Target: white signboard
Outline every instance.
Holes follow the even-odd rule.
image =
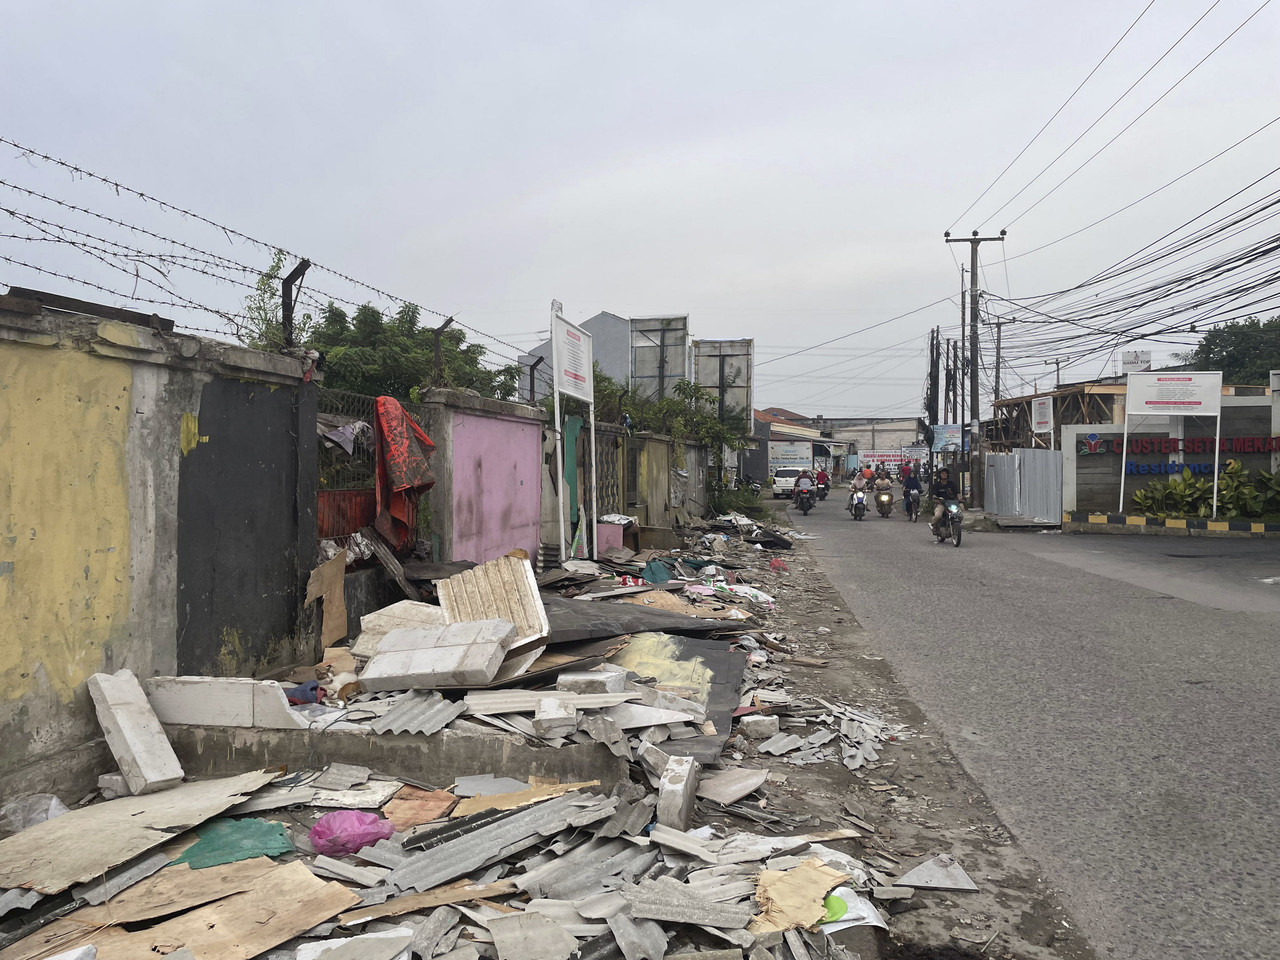
[[[1121,372],[1125,374],[1149,371],[1152,363],[1150,351],[1122,351]]]
[[[1221,407],[1222,372],[1129,373],[1126,400],[1127,416],[1219,416]]]
[[[557,314],[552,317],[552,349],[555,371],[554,375],[556,387],[560,392],[592,403],[594,379],[591,334]]]
[[[910,461],[924,461],[928,459],[930,450],[928,446],[924,444],[914,444],[910,445],[904,445],[901,447],[903,458]]]
[[[769,473],[771,477],[780,467],[796,467],[813,469],[813,445],[811,441],[769,441]]]
[[[1054,428],[1053,415],[1053,397],[1041,397],[1032,399],[1032,428],[1035,433],[1052,433]]]

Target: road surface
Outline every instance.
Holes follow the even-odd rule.
[[[793,526],[822,538],[809,543],[827,574],[923,710],[942,728],[966,768],[982,784],[1007,826],[1044,868],[1100,956],[1122,958],[1274,958],[1280,955],[1280,555],[1280,541],[1130,536],[966,532],[961,548],[934,543],[923,520],[913,526],[899,514],[853,522],[836,493],[806,518],[790,509]]]

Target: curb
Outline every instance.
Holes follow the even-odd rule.
[[[1267,523],[1245,520],[1213,520],[1202,518],[1190,518],[1182,519],[1149,517],[1110,513],[1102,514],[1078,511],[1063,513],[1063,532],[1144,535],[1266,538],[1280,536],[1280,523]]]

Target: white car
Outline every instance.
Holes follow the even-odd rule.
[[[794,487],[801,472],[800,468],[784,468],[777,469],[773,477],[772,493],[775,499],[785,496],[790,498],[794,491]]]

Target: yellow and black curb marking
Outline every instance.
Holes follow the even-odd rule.
[[[1133,532],[1142,532],[1164,530],[1191,533],[1197,531],[1209,533],[1228,533],[1262,535],[1280,535],[1280,523],[1267,523],[1245,520],[1215,520],[1200,518],[1174,519],[1139,516],[1110,513],[1104,514],[1078,511],[1063,513],[1063,523],[1077,525],[1086,530],[1090,527],[1121,527],[1138,528]],[[1107,532],[1118,532],[1108,528]]]

